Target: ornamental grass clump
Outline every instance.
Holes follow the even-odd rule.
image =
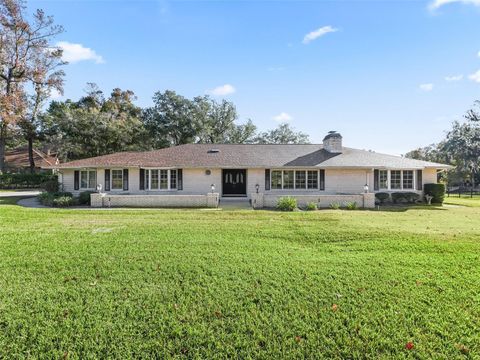
[[[305,210],[309,211],[313,211],[317,210],[317,204],[314,202],[310,202],[306,205]]]
[[[330,208],[336,210],[340,209],[341,205],[340,207],[340,203],[336,202],[332,202],[331,204],[330,202]]]
[[[358,206],[356,202],[346,202],[345,204],[345,208],[348,210],[357,210],[358,208]]]
[[[297,201],[295,198],[291,197],[280,197],[282,198],[278,199],[276,208],[281,211],[293,211],[297,209]]]

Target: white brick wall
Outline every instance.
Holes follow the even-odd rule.
[[[104,194],[91,194],[91,207],[147,207],[170,208],[214,208],[218,207],[219,201],[219,193],[211,193],[204,195],[126,195]]]
[[[215,192],[221,193],[221,169],[183,169],[183,191],[180,193],[187,194],[203,194],[211,192],[211,184],[215,184]],[[206,170],[210,170],[211,174],[206,176]]]
[[[337,203],[343,206],[349,202],[356,202],[359,208],[375,208],[375,197],[374,193],[364,193],[362,194],[340,195],[291,195],[291,196],[295,198],[299,207],[303,207],[311,202],[316,203],[319,208],[329,208],[332,203]],[[267,208],[275,208],[279,199],[282,197],[290,195],[279,195],[264,194],[262,200],[262,194],[252,194],[254,204],[256,208],[262,208],[261,204]]]

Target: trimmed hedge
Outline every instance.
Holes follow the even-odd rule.
[[[439,204],[443,204],[444,199],[445,195],[445,184],[437,183],[432,183],[430,184],[425,184],[424,187],[424,191],[425,195],[429,195],[433,197],[432,202],[433,203]]]
[[[58,183],[57,175],[40,173],[36,174],[12,174],[9,173],[5,174],[0,174],[0,189],[13,189],[36,188],[41,188],[45,183],[54,181]]]
[[[90,205],[90,195],[96,192],[90,191],[84,191],[79,194],[78,201],[79,205]]]
[[[382,204],[386,203],[384,202],[390,199],[390,194],[385,192],[380,192],[375,194],[376,199]]]
[[[410,203],[414,203],[420,200],[420,195],[416,193],[412,192],[396,192],[391,194],[393,202],[396,203],[403,202]]]

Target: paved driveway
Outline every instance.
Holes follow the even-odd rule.
[[[36,190],[16,191],[4,191],[0,190],[0,197],[19,197],[17,196],[25,197],[29,197],[27,196],[33,197],[38,195],[39,193],[40,195],[40,191]]]

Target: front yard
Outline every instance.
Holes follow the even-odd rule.
[[[480,358],[480,201],[449,198],[443,208],[420,207],[390,211],[326,211],[287,213],[263,211],[151,210],[81,210],[25,209],[1,199],[0,206],[0,358],[127,358],[131,357],[266,358]]]

